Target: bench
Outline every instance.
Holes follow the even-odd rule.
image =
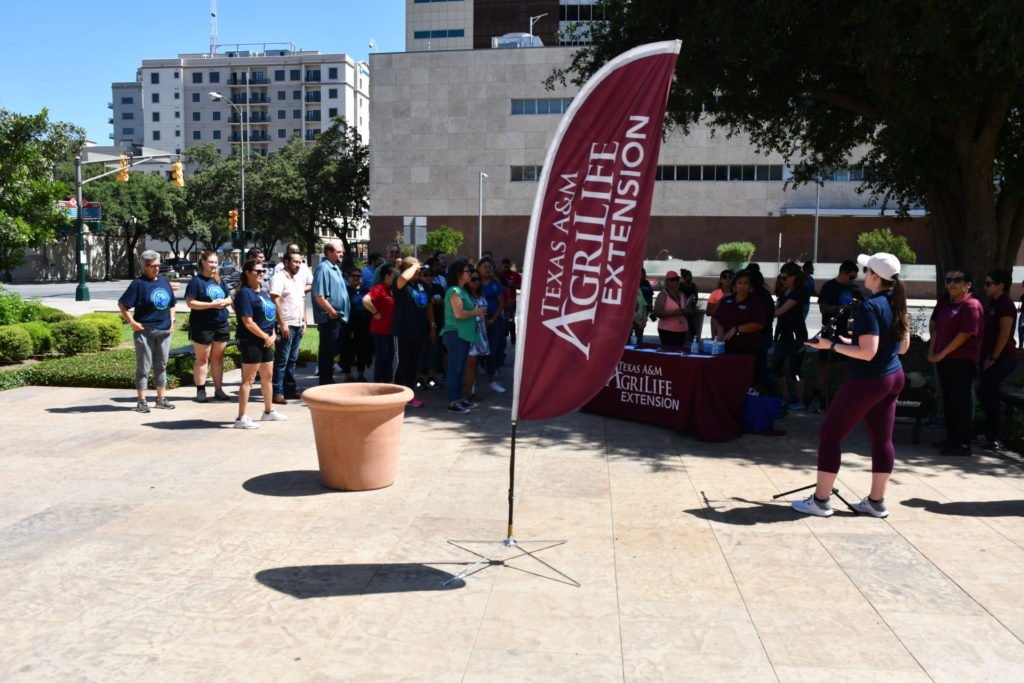
[[[195,355],[194,347],[192,343],[171,349],[168,355],[168,361],[174,363],[174,368],[175,374],[181,374],[181,370],[180,363],[185,359],[193,359]],[[226,348],[237,345],[237,339],[232,339],[226,342]]]
[[[923,421],[931,415],[934,399],[933,392],[926,388],[914,388],[906,387],[897,399],[896,418],[909,418],[914,422],[913,436],[913,443],[920,443]]]

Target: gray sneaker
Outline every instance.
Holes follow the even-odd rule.
[[[157,398],[154,404],[156,408],[172,410],[175,409],[175,405],[171,403],[165,398]]]
[[[870,499],[867,495],[860,501],[850,506],[859,513],[879,518],[884,518],[888,516],[888,509],[884,499],[876,502]]]
[[[829,500],[821,501],[817,500],[813,494],[807,498],[792,502],[791,505],[794,510],[801,513],[811,515],[825,517],[832,516],[834,512]]]
[[[135,410],[140,413],[149,413],[150,409],[146,401],[138,401]]]

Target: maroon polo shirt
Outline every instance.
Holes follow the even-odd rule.
[[[981,359],[985,360],[991,357],[1000,331],[1000,322],[1003,317],[1009,317],[1011,321],[1010,335],[1000,355],[996,360],[1014,360],[1018,357],[1014,331],[1017,314],[1017,309],[1011,298],[1004,292],[1000,297],[990,302],[985,309],[984,324],[984,332],[981,350]]]
[[[965,333],[973,335],[963,344],[945,358],[970,360],[977,363],[980,357],[984,322],[984,311],[980,301],[968,293],[964,298],[957,302],[942,298],[937,304],[933,316],[936,327],[934,337],[934,353],[941,353],[958,334]]]

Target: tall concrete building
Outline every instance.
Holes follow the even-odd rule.
[[[112,84],[112,138],[118,146],[147,146],[178,153],[191,146],[213,144],[226,156],[238,145],[246,144],[253,154],[266,154],[285,145],[294,134],[311,142],[338,116],[356,128],[365,141],[369,138],[369,66],[343,53],[328,54],[260,44],[252,49],[225,49],[215,54],[181,54],[174,58],[143,60],[134,82]],[[209,93],[217,92],[224,98],[216,100]]]
[[[576,44],[586,37],[585,28],[572,35],[571,26],[585,27],[588,22],[599,18],[596,0],[527,0],[523,1],[503,0],[406,0],[406,51],[413,51],[490,48],[502,35],[531,32],[547,46]]]

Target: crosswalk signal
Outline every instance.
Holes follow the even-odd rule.
[[[172,185],[178,187],[185,187],[183,166],[182,162],[176,161],[171,165],[172,171]]]
[[[119,161],[120,165],[120,169],[115,179],[120,182],[129,182],[129,173],[128,169],[129,165],[128,154],[121,153]]]
[[[238,210],[233,209],[228,211],[229,221],[229,226],[232,231],[238,230]]]

